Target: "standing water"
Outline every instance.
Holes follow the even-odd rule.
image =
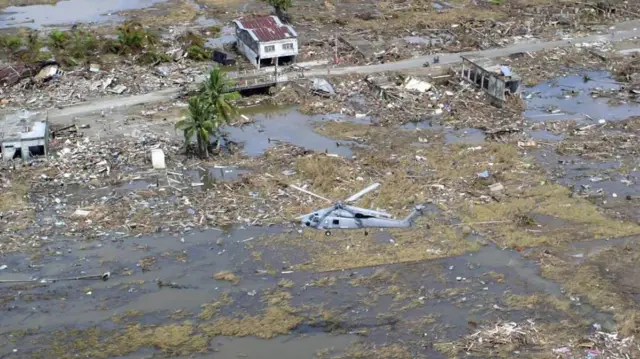
[[[118,16],[112,14],[120,11],[140,9],[167,1],[165,0],[64,0],[51,5],[13,6],[7,7],[0,15],[0,28],[4,28],[18,26],[25,26],[33,28],[39,28],[45,26],[68,24],[79,22],[101,22],[119,20]]]

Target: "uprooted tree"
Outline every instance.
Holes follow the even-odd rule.
[[[286,12],[287,10],[293,6],[293,0],[263,0],[267,3],[274,8],[276,14],[281,20],[285,22],[289,22],[289,18],[287,13]]]

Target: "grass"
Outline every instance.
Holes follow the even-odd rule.
[[[443,354],[451,358],[453,357],[457,357],[458,353],[460,353],[463,349],[461,344],[457,342],[435,342],[437,343],[433,343],[433,345],[434,349]]]
[[[226,293],[222,293],[218,301],[202,305],[202,310],[198,316],[199,319],[205,320],[209,320],[218,313],[221,307],[231,304],[233,301],[229,294],[225,292]]]
[[[489,230],[498,236],[492,238],[499,244],[516,248],[560,244],[578,240],[589,240],[625,236],[640,233],[640,227],[636,224],[623,222],[607,217],[592,203],[584,199],[571,197],[568,189],[560,185],[544,184],[512,192],[509,197],[500,202],[484,204],[465,203],[461,210],[464,215],[466,222],[474,223],[481,222],[507,222],[495,225],[481,226],[485,230]],[[522,226],[520,219],[524,216],[531,218],[536,214],[546,215],[567,223],[555,229],[542,223],[538,226]]]
[[[216,336],[253,336],[264,339],[269,339],[279,335],[288,334],[305,320],[305,317],[296,314],[289,304],[291,294],[277,289],[265,292],[262,300],[265,304],[265,308],[255,315],[237,313],[231,316],[220,316],[220,310],[234,301],[227,293],[223,293],[217,301],[203,305],[197,319],[204,322],[197,323],[186,321],[180,323],[163,325],[129,325],[122,330],[102,330],[95,328],[80,330],[68,330],[51,334],[53,341],[49,347],[33,358],[57,357],[62,359],[79,357],[106,358],[124,356],[135,353],[144,348],[153,348],[159,351],[166,357],[187,356],[208,351],[209,341]],[[137,312],[129,312],[113,318],[117,323],[140,314]]]
[[[201,330],[209,336],[234,336],[238,337],[253,336],[263,339],[270,339],[276,336],[287,334],[303,322],[303,317],[298,316],[286,308],[272,306],[267,308],[259,315],[250,315],[219,318],[210,324],[205,324],[201,326]]]
[[[28,207],[28,203],[26,199],[29,190],[29,186],[25,183],[21,182],[12,181],[10,187],[4,189],[0,194],[0,212],[17,211],[23,210]]]
[[[142,312],[135,310],[130,310],[123,313],[116,315],[112,317],[112,321],[115,323],[120,323],[125,322],[138,317],[142,315]]]
[[[234,285],[238,284],[240,281],[240,277],[229,271],[223,271],[215,274],[214,277],[217,280],[227,281],[232,283]]]
[[[104,332],[96,328],[85,330],[71,330],[55,334],[58,340],[49,348],[38,357],[54,357],[63,359],[81,356],[95,358],[109,358],[131,354],[143,348],[154,348],[169,356],[179,356],[205,352],[208,347],[208,340],[203,334],[196,334],[194,326],[188,321],[181,324],[158,326],[131,325],[122,331],[110,332]]]
[[[278,287],[285,288],[292,288],[296,285],[295,284],[292,280],[286,279],[282,279],[282,280],[278,282]]]
[[[552,308],[561,312],[567,312],[571,306],[571,302],[567,300],[558,298],[550,295],[540,295],[536,294],[528,295],[519,295],[508,293],[506,293],[504,297],[504,303],[512,309],[537,309]]]
[[[323,277],[313,280],[310,284],[310,286],[317,287],[329,287],[335,285],[337,281],[337,278],[332,276],[326,276],[328,277]]]
[[[260,240],[267,245],[279,245],[283,243],[300,248],[308,254],[311,260],[294,266],[299,270],[325,271],[342,270],[398,263],[412,262],[458,255],[479,250],[480,245],[475,242],[466,240],[451,227],[434,224],[428,230],[424,225],[424,219],[419,219],[417,228],[407,229],[389,230],[390,235],[394,238],[395,243],[379,243],[371,236],[365,236],[359,231],[348,231],[340,232],[336,231],[334,235],[327,237],[320,231],[305,231],[302,235],[296,234],[281,234],[265,237]]]
[[[583,298],[590,304],[600,311],[613,313],[620,332],[625,336],[636,335],[640,333],[640,317],[637,311],[637,305],[634,295],[640,288],[631,278],[636,278],[640,273],[638,266],[640,262],[640,250],[636,245],[631,246],[614,246],[589,256],[587,261],[583,263],[575,263],[556,256],[545,256],[542,263],[541,270],[543,276],[561,283],[569,295]]]
[[[169,26],[174,26],[177,24],[185,24],[193,22],[197,18],[199,14],[198,8],[187,0],[178,0],[157,4],[151,7],[123,12],[128,19],[137,21],[146,27],[150,27],[159,28]]]

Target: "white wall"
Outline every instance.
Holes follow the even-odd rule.
[[[247,59],[253,64],[257,66],[258,66],[257,59],[256,61],[257,54],[242,41],[238,38],[237,44],[238,50],[243,54],[244,54]]]
[[[291,39],[287,39],[269,42],[260,43],[260,57],[264,59],[269,58],[281,57],[286,56],[296,56],[298,53],[298,42],[296,38]],[[271,52],[266,52],[264,48],[268,46],[275,46],[275,51]],[[289,50],[282,49],[284,44],[293,44],[293,49]]]

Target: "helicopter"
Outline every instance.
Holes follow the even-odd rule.
[[[359,192],[342,201],[333,201],[302,188],[294,185],[289,186],[304,193],[331,203],[330,207],[323,208],[301,216],[297,218],[301,223],[305,227],[321,230],[324,229],[327,236],[331,236],[331,229],[365,229],[364,234],[368,235],[366,228],[407,228],[412,226],[415,218],[423,214],[425,206],[421,205],[416,206],[412,212],[404,219],[393,219],[392,215],[386,212],[352,206],[350,203],[354,203],[366,194],[378,188],[380,183],[374,183]]]

